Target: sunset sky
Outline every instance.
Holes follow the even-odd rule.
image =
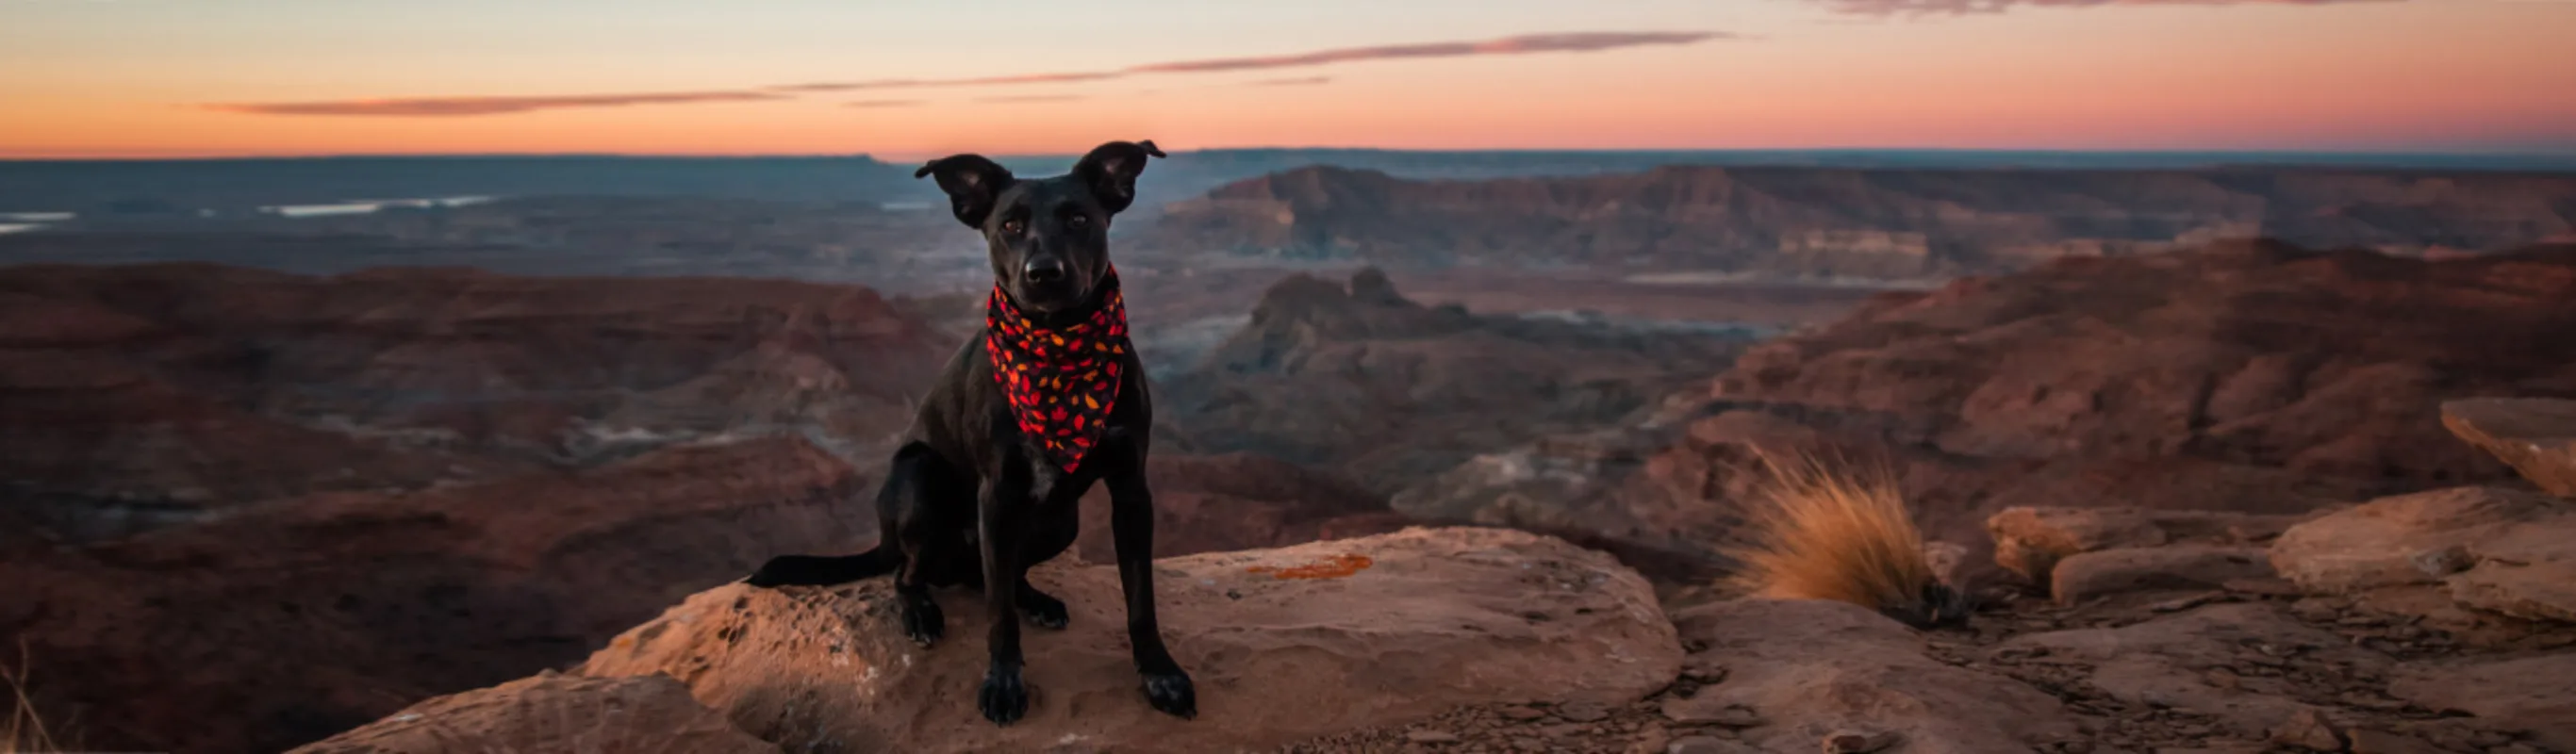
[[[0,0],[0,157],[79,157],[434,153],[923,154],[1072,152],[1108,139],[1152,138],[1169,149],[1318,145],[1446,149],[1923,148],[2576,152],[2576,0],[2370,0],[2287,2],[2104,0],[1438,0],[947,2],[876,0]]]

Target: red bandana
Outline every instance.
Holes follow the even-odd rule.
[[[986,347],[996,380],[1004,389],[1022,433],[1039,441],[1049,460],[1071,474],[1105,431],[1110,411],[1119,389],[1121,365],[1130,345],[1122,297],[1114,267],[1102,277],[1102,305],[1085,321],[1052,328],[1040,327],[1011,303],[998,284],[988,298]]]

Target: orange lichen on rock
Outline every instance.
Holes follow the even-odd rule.
[[[1247,572],[1257,574],[1270,574],[1276,579],[1308,579],[1345,578],[1372,566],[1375,562],[1369,556],[1354,554],[1343,554],[1307,564],[1283,568],[1260,566],[1249,568]]]

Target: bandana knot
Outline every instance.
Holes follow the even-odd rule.
[[[1069,324],[1042,326],[1010,302],[998,282],[988,298],[985,344],[995,379],[1004,391],[1019,429],[1040,444],[1049,461],[1071,474],[1105,433],[1109,415],[1121,383],[1122,360],[1130,347],[1122,296],[1114,267],[1101,280],[1101,305],[1087,317]]]

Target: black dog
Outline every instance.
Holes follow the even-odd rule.
[[[952,357],[920,408],[877,498],[881,529],[880,544],[866,553],[844,557],[780,556],[747,579],[755,586],[834,584],[894,572],[905,633],[925,646],[941,638],[944,617],[928,589],[948,585],[982,586],[992,615],[988,670],[978,697],[983,716],[1002,726],[1015,722],[1026,710],[1018,616],[1044,627],[1062,628],[1068,620],[1065,604],[1028,584],[1027,568],[1063,553],[1076,538],[1078,499],[1098,480],[1111,492],[1113,533],[1133,655],[1147,698],[1156,709],[1186,718],[1195,716],[1194,684],[1165,648],[1156,620],[1151,571],[1153,504],[1144,474],[1152,416],[1141,364],[1126,336],[1122,295],[1106,252],[1109,219],[1133,203],[1135,181],[1158,148],[1146,141],[1105,143],[1084,156],[1069,175],[1024,181],[985,157],[966,153],[931,161],[919,170],[950,196],[955,217],[986,238],[996,283],[987,301],[988,327]]]

